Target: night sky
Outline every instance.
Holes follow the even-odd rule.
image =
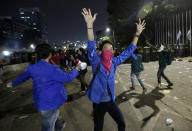
[[[39,7],[40,9],[46,16],[48,31],[48,39],[55,42],[59,42],[62,40],[70,40],[74,41],[79,40],[87,40],[86,27],[82,14],[81,16],[81,9],[85,7],[87,8],[91,8],[93,12],[97,12],[99,14],[96,21],[95,26],[95,30],[103,29],[107,27],[107,21],[108,17],[107,10],[107,0],[17,0],[19,1],[13,0],[1,0],[0,7],[0,16],[18,16],[19,12],[18,11],[19,8],[32,7]]]

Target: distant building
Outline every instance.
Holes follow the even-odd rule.
[[[0,17],[0,32],[1,36],[0,37],[6,39],[17,39],[19,40],[23,38],[24,32],[25,30],[30,28],[30,27],[18,19],[15,18],[10,16],[6,16],[4,17]]]
[[[20,20],[21,20],[26,24],[32,28],[32,29],[37,31],[41,33],[41,38],[43,41],[47,41],[47,30],[45,16],[40,10],[39,8],[20,8],[19,11]]]

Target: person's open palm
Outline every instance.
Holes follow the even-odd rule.
[[[145,28],[146,22],[145,24],[145,20],[141,21],[139,18],[139,23],[136,23],[137,28],[137,32],[136,32],[139,36]]]
[[[94,14],[94,16],[92,16],[91,11],[89,8],[88,10],[85,8],[82,9],[82,14],[84,17],[85,21],[87,24],[88,25],[93,24],[96,19],[97,13]]]

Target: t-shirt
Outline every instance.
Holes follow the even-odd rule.
[[[57,65],[60,65],[60,62],[61,56],[55,56],[50,59]],[[49,62],[52,64],[53,64],[51,61]]]

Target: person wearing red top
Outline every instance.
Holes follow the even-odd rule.
[[[61,57],[58,52],[57,55],[55,57],[55,63],[58,65],[60,65],[60,61]]]
[[[50,60],[49,59],[49,63],[56,65],[54,61],[56,60],[54,60],[55,54],[56,53],[52,53],[52,56]]]
[[[50,60],[50,63],[56,65],[60,65],[60,61],[61,57],[58,52],[57,54],[56,52],[56,56],[55,54]]]

